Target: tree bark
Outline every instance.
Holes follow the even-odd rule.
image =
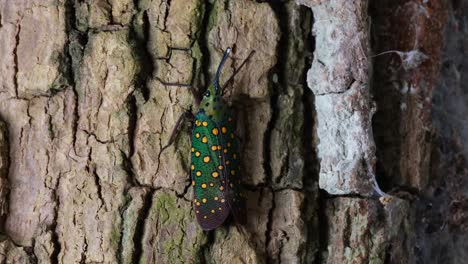
[[[72,0],[16,1],[0,0],[0,263],[464,263],[468,250],[468,166],[465,159],[468,154],[468,82],[467,28],[468,0],[446,2],[441,0],[286,0],[282,1],[222,0]],[[247,225],[238,225],[231,219],[214,231],[204,232],[197,224],[192,207],[192,192],[189,174],[190,127],[184,124],[174,143],[165,149],[179,116],[188,111],[196,113],[198,106],[190,88],[170,84],[191,84],[198,93],[209,86],[223,51],[232,46],[233,52],[221,77],[223,84],[253,49],[256,53],[227,89],[225,98],[236,112],[238,133],[242,141],[242,177],[247,190]]]

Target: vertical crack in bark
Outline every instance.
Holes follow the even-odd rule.
[[[271,142],[271,132],[274,128],[275,125],[278,120],[279,111],[278,106],[278,100],[279,94],[284,93],[286,85],[285,66],[283,62],[287,61],[287,52],[283,52],[288,50],[288,40],[289,36],[288,29],[288,19],[289,15],[285,4],[281,2],[268,2],[274,12],[280,28],[281,34],[276,50],[277,62],[274,68],[270,71],[269,76],[275,73],[278,75],[278,84],[274,84],[269,80],[270,96],[271,118],[268,124],[264,138],[264,164],[263,164],[266,175],[266,180],[271,187],[272,183],[272,173],[270,152],[271,152],[270,146]]]
[[[207,264],[213,262],[209,260],[210,256],[210,250],[215,241],[215,232],[205,232],[206,238],[206,243],[200,246],[200,248],[198,254],[198,258],[199,263]]]
[[[199,37],[199,44],[202,56],[201,60],[201,72],[203,76],[202,80],[200,80],[202,84],[208,83],[207,79],[209,75],[209,71],[210,59],[208,45],[208,32],[211,28],[208,28],[212,14],[213,6],[209,0],[205,0],[205,7],[204,18],[203,16]],[[197,92],[201,94],[202,91],[198,90]]]
[[[350,241],[351,234],[352,232],[352,227],[353,229],[351,218],[353,217],[350,212],[349,207],[348,209],[347,207],[346,212],[344,215],[345,225],[343,228],[342,238],[343,240],[343,247],[346,248],[348,247],[351,248]]]
[[[7,216],[9,212],[10,194],[10,183],[9,178],[12,158],[11,157],[10,149],[9,132],[7,123],[0,119],[0,133],[2,134],[0,137],[3,137],[5,145],[1,146],[4,149],[0,149],[0,163],[5,167],[0,169],[4,169],[0,173],[5,173],[2,175],[0,177],[3,177],[2,181],[4,186],[0,186],[4,189],[0,189],[0,193],[5,192],[4,197],[0,197],[0,199],[2,198],[5,200],[0,202],[0,234],[5,233],[5,221]],[[3,162],[1,159],[4,159]]]
[[[65,11],[66,19],[66,27],[68,38],[66,45],[68,51],[66,54],[70,63],[69,76],[70,74],[69,84],[72,88],[74,95],[75,102],[74,109],[72,127],[73,138],[72,141],[73,155],[76,155],[76,144],[78,128],[78,123],[80,118],[79,113],[79,95],[77,85],[79,84],[80,76],[80,71],[79,71],[83,55],[83,53],[88,41],[88,37],[87,32],[80,32],[76,27],[76,11],[73,0],[69,0],[65,3],[66,13]]]
[[[275,14],[280,29],[281,35],[276,48],[277,62],[268,75],[270,76],[275,72],[278,76],[278,83],[274,84],[269,77],[270,98],[271,116],[265,131],[263,147],[264,163],[263,164],[266,182],[272,193],[272,205],[268,213],[267,225],[265,237],[265,241],[266,263],[273,263],[275,258],[281,260],[281,256],[274,257],[269,254],[269,246],[272,240],[273,224],[273,217],[276,206],[275,197],[275,191],[273,187],[273,176],[271,160],[271,148],[272,132],[278,119],[279,114],[278,103],[279,94],[284,92],[286,88],[286,80],[284,63],[287,59],[288,42],[289,35],[288,24],[289,15],[284,2],[269,2],[268,3]]]
[[[148,83],[152,78],[155,67],[154,64],[154,59],[151,54],[149,46],[149,33],[150,27],[148,15],[146,10],[137,10],[142,13],[143,23],[140,28],[135,20],[138,15],[134,15],[132,25],[129,32],[129,40],[133,47],[133,51],[140,67],[134,78],[135,91],[130,94],[127,99],[127,111],[129,115],[128,130],[128,138],[129,150],[128,157],[125,153],[121,153],[124,160],[124,168],[128,176],[128,183],[131,183],[126,189],[132,186],[140,185],[134,171],[133,164],[131,160],[135,152],[135,136],[137,133],[137,129],[139,116],[138,115],[139,111],[138,106],[144,99],[144,102],[148,101],[150,94]],[[137,8],[139,1],[135,0],[134,3]],[[140,96],[143,100],[139,99]]]
[[[151,207],[152,207],[153,197],[155,190],[152,190],[147,193],[144,200],[144,204],[139,213],[135,231],[133,239],[133,243],[135,248],[133,254],[133,263],[140,263],[141,258],[143,257],[144,249],[144,236],[146,221],[149,216]]]
[[[310,223],[307,226],[306,261],[318,263],[325,263],[321,253],[327,250],[328,240],[328,231],[326,213],[326,203],[325,192],[318,189],[317,184],[319,177],[320,165],[316,150],[317,135],[316,134],[316,118],[315,97],[307,83],[307,71],[311,68],[312,62],[312,56],[315,50],[315,39],[312,33],[312,27],[315,22],[314,15],[311,8],[302,6],[303,10],[310,13],[310,19],[307,37],[304,41],[305,68],[301,78],[303,82],[304,91],[303,95],[304,113],[304,134],[303,138],[304,152],[304,161],[303,190],[305,194],[304,204],[305,204],[303,211],[306,223]],[[311,215],[311,219],[306,218]]]
[[[76,85],[76,81],[72,84],[72,88],[73,90],[75,103],[74,108],[72,126],[72,132],[73,136],[72,143],[73,155],[76,155],[76,144],[78,128],[78,123],[80,118],[79,113],[79,97]],[[76,75],[79,73],[75,73],[72,75]],[[76,80],[77,76],[73,78]]]
[[[142,24],[141,28],[137,28],[137,23],[134,21],[129,34],[129,40],[133,42],[134,47],[133,52],[135,53],[138,62],[140,66],[139,71],[135,74],[135,78],[134,82],[137,89],[143,96],[145,102],[149,99],[150,93],[150,89],[148,86],[148,81],[152,79],[155,68],[155,60],[151,54],[149,44],[150,46],[150,41],[149,36],[150,32],[150,25],[148,16],[147,11],[140,10],[142,13],[143,24]],[[136,19],[134,15],[134,20]]]
[[[104,199],[102,194],[102,190],[101,181],[99,176],[95,167],[93,166],[94,167],[89,169],[93,171],[91,172],[94,177],[95,185],[96,185],[98,198],[101,202],[102,203],[98,210],[104,207],[107,212],[107,206]]]
[[[119,230],[119,239],[117,247],[116,256],[117,263],[123,263],[123,253],[124,255],[123,242],[124,230],[125,222],[124,215],[130,205],[131,201],[132,201],[132,197],[129,195],[128,190],[125,190],[125,199],[123,204],[119,209],[119,215],[121,220],[121,224]]]
[[[317,263],[326,263],[326,259],[324,257],[323,253],[328,251],[329,237],[330,227],[328,222],[327,211],[326,213],[327,205],[327,199],[326,197],[327,193],[322,190],[318,190],[318,197],[317,201],[318,205],[317,211],[318,225],[317,232],[318,230],[318,236],[314,236],[318,239],[317,245],[318,243],[318,248],[316,254],[315,259]],[[317,175],[318,177],[318,170]]]
[[[87,263],[87,259],[86,255],[88,244],[86,236],[84,236],[84,246],[82,251],[81,254],[80,264],[85,264]]]
[[[171,4],[171,0],[165,0],[167,6],[165,11],[166,11],[164,15],[164,27],[163,31],[167,31],[167,24],[166,26],[168,18]]]
[[[128,137],[129,151],[128,155],[122,151],[123,165],[124,170],[126,171],[129,185],[126,187],[126,191],[132,186],[138,185],[138,181],[135,174],[131,158],[134,154],[135,150],[135,138],[137,126],[138,118],[138,109],[135,95],[130,95],[127,99],[127,105],[129,117],[128,128]]]
[[[58,257],[61,250],[61,246],[59,238],[59,234],[57,231],[57,222],[60,206],[60,197],[58,194],[58,189],[60,185],[60,182],[62,174],[60,172],[59,174],[56,185],[54,189],[53,195],[56,202],[56,204],[54,208],[54,219],[52,225],[49,227],[51,232],[51,239],[54,246],[53,251],[50,256],[50,260],[52,264],[56,264],[60,263]]]
[[[20,40],[21,25],[21,21],[22,20],[18,21],[17,29],[15,37],[15,46],[13,50],[14,60],[14,81],[15,91],[15,95],[18,99],[19,95],[19,93],[18,88],[19,90],[18,77],[18,73],[19,69],[18,62],[18,56],[17,51],[18,53],[18,48]]]
[[[385,89],[383,84],[379,89],[378,84],[385,80],[394,79],[390,76],[396,73],[394,62],[392,59],[393,54],[380,56],[375,58],[373,62],[374,67],[373,78],[371,89],[377,106],[377,110],[373,118],[372,126],[376,148],[377,163],[376,164],[376,179],[381,187],[385,191],[389,190],[395,185],[391,180],[400,177],[399,162],[399,158],[401,154],[401,141],[403,140],[399,133],[403,117],[400,111],[400,100],[404,100],[404,95],[401,95],[399,90],[393,87]],[[380,27],[386,27],[386,19],[390,19],[390,12],[395,10],[396,7],[390,8],[399,3],[386,1],[377,5],[371,3],[369,6],[369,14],[373,17],[372,24],[372,32],[376,32],[371,40],[374,53],[379,53],[387,51],[387,49],[394,49],[397,47],[388,47],[392,43],[385,42],[386,37],[379,36],[377,33]],[[401,80],[394,80],[400,85],[402,85]],[[386,29],[387,32],[392,29]]]
[[[266,259],[266,263],[274,263],[273,259],[275,258],[268,253],[269,245],[272,239],[272,233],[273,219],[274,211],[276,207],[275,197],[275,193],[272,189],[272,200],[271,207],[268,213],[267,225],[265,237],[265,245]],[[275,255],[276,259],[281,259],[281,257],[276,256]]]
[[[34,252],[35,244],[36,242],[34,238],[32,238],[32,242],[31,247],[24,247],[24,250],[29,258],[29,263],[33,264],[37,264],[38,263],[38,259]]]

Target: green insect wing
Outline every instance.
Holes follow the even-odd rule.
[[[221,143],[218,139],[219,129],[215,123],[203,113],[197,113],[196,118],[195,125],[193,129],[192,139],[191,160],[192,161],[191,170],[192,184],[194,188],[194,208],[198,222],[203,230],[210,230],[214,229],[223,223],[230,214],[230,207],[228,200],[226,189],[225,167],[222,153],[223,151]]]

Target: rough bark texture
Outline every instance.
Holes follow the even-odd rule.
[[[319,2],[311,1],[310,6],[313,12],[315,21],[313,31],[316,43],[316,47],[311,68],[307,75],[308,84],[315,96],[315,107],[317,115],[317,152],[320,164],[319,187],[331,194],[351,194],[370,195],[375,192],[375,175],[374,168],[375,158],[371,124],[371,120],[373,113],[373,103],[370,98],[369,71],[369,33],[367,9],[367,0],[359,1],[334,0]]]
[[[466,159],[468,152],[468,54],[468,1],[416,0],[286,0],[282,1],[222,0],[42,0],[0,1],[0,263],[463,263],[468,255],[468,165]],[[227,90],[225,97],[237,113],[238,133],[242,140],[243,177],[247,190],[247,225],[239,226],[231,220],[214,232],[202,232],[194,217],[189,175],[190,127],[184,124],[174,143],[164,150],[179,116],[186,111],[196,112],[198,107],[189,88],[170,84],[191,84],[200,92],[211,81],[223,51],[230,46],[234,50],[221,78],[223,83],[253,49],[256,53]]]

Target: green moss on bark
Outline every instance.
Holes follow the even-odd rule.
[[[143,253],[139,263],[189,263],[198,262],[199,253],[202,247],[207,241],[206,236],[196,222],[192,209],[191,202],[186,201],[177,197],[173,192],[168,192],[158,191],[153,196],[152,203],[147,220],[146,219],[143,241]]]

